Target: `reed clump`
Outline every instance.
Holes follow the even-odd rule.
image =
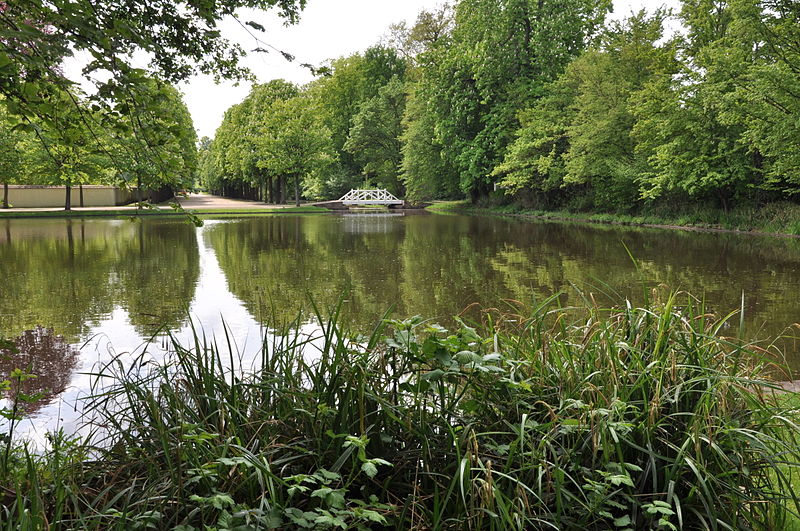
[[[451,331],[419,319],[383,320],[370,337],[353,340],[338,326],[338,311],[324,317],[320,336],[312,340],[295,334],[269,335],[254,369],[244,370],[231,344],[221,347],[196,335],[194,345],[176,345],[168,363],[111,364],[97,376],[107,382],[88,405],[94,433],[81,441],[55,435],[48,451],[38,456],[17,447],[1,492],[5,528],[156,529],[778,529],[789,527],[799,504],[791,486],[799,461],[797,413],[766,378],[773,360],[761,350],[721,336],[728,320],[712,318],[688,296],[674,294],[645,308],[600,309],[591,304],[575,314],[551,298],[514,321],[490,314],[483,325],[471,327],[461,322]]]

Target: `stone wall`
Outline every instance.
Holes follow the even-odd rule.
[[[65,186],[9,185],[9,192],[8,199],[12,208],[63,208],[65,203]],[[114,206],[127,204],[135,200],[135,191],[126,190],[110,186],[87,185],[83,186],[84,207]],[[80,207],[80,188],[74,185],[71,192],[71,207]],[[2,201],[3,186],[0,185],[0,204]],[[153,194],[146,192],[145,198]]]

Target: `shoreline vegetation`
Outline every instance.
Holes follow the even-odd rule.
[[[722,232],[781,237],[800,237],[800,205],[787,202],[772,203],[761,207],[742,207],[726,210],[711,208],[703,208],[669,209],[662,207],[653,208],[651,212],[642,212],[630,214],[603,212],[574,211],[563,209],[557,210],[531,209],[515,204],[496,205],[490,204],[474,204],[467,200],[437,202],[427,209],[436,212],[455,212],[478,215],[489,215],[512,216],[530,219],[583,223],[592,223],[680,230]]]
[[[271,214],[314,213],[324,213],[330,211],[325,208],[308,205],[297,207],[288,207],[280,206],[273,208],[266,206],[262,208],[243,208],[239,209],[219,208],[188,209],[184,211],[176,210],[170,207],[162,207],[138,209],[132,208],[110,209],[94,209],[88,208],[80,210],[75,209],[67,211],[63,210],[0,210],[0,219],[33,218],[72,218],[95,217],[122,217],[126,218],[144,216],[185,216],[189,215],[202,216],[214,216],[218,215],[227,216]]]
[[[85,435],[51,434],[47,448],[36,450],[13,437],[13,418],[23,394],[10,395],[26,376],[20,372],[5,383],[12,407],[3,411],[12,424],[11,434],[0,440],[0,528],[5,529],[416,529],[799,529],[800,433],[797,396],[769,381],[781,357],[771,344],[748,344],[724,333],[736,327],[737,312],[717,318],[689,294],[655,290],[642,307],[602,308],[585,296],[580,307],[562,307],[557,295],[525,307],[487,310],[477,325],[460,322],[451,331],[416,316],[405,320],[380,319],[371,337],[349,338],[336,308],[316,316],[322,327],[314,339],[296,334],[298,322],[280,329],[290,332],[266,335],[261,355],[248,370],[234,347],[207,341],[198,331],[191,345],[172,344],[170,358],[155,364],[144,351],[132,365],[119,359],[91,372],[104,382],[87,401]]]
[[[474,204],[468,200],[435,201],[423,210],[438,213],[461,213],[473,215],[511,216],[532,220],[614,225],[679,230],[736,233],[749,235],[800,238],[800,205],[786,202],[774,203],[761,207],[741,207],[728,210],[699,208],[677,209],[655,208],[651,211],[632,214],[562,210],[529,209],[516,204]],[[271,208],[267,205],[262,208],[206,208],[179,210],[162,206],[141,209],[125,208],[116,209],[34,210],[0,210],[0,219],[63,218],[145,217],[182,216],[216,216],[231,217],[255,215],[329,213],[334,211],[323,207],[308,205],[297,207],[278,206]]]

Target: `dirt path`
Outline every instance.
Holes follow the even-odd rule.
[[[240,209],[261,209],[268,210],[294,207],[294,204],[279,205],[273,204],[268,204],[258,201],[228,198],[206,194],[192,193],[185,197],[179,198],[179,202],[183,208],[188,210],[203,209],[235,210]]]

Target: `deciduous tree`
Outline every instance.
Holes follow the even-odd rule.
[[[405,109],[406,96],[404,83],[395,77],[378,90],[378,94],[362,103],[358,112],[353,119],[353,125],[347,140],[343,146],[363,167],[362,171],[369,186],[374,186],[387,189],[394,194],[404,195],[402,183],[398,178],[402,156],[401,148],[402,122]]]
[[[318,110],[313,106],[313,100],[306,95],[302,94],[287,100],[276,100],[270,107],[267,115],[263,116],[261,133],[255,142],[262,154],[258,166],[271,174],[278,176],[284,183],[286,178],[293,183],[295,204],[300,205],[301,187],[305,181],[308,186],[313,189],[312,175],[322,171],[336,160],[329,132],[319,118]]]

